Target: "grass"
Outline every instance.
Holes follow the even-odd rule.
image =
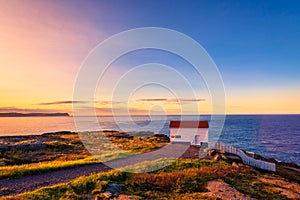
[[[143,142],[144,146],[140,147],[139,151],[133,148],[132,151],[119,151],[119,150],[106,153],[96,156],[88,156],[83,159],[69,160],[57,160],[45,162],[34,163],[18,165],[4,166],[0,166],[0,180],[4,179],[17,178],[28,175],[41,174],[47,172],[59,170],[68,168],[72,168],[84,165],[99,163],[121,158],[124,158],[133,154],[130,152],[141,152],[148,151],[152,148],[157,148],[157,146],[152,146],[152,143],[148,142]],[[128,143],[133,145],[135,140]],[[131,145],[127,145],[128,148]]]
[[[163,146],[166,142],[161,138],[154,135],[146,137],[141,137],[140,135],[144,136],[146,134],[138,134],[130,135],[126,133],[112,132],[114,133],[108,132],[89,132],[87,133],[81,133],[80,135],[84,144],[88,147],[89,151],[95,152],[92,154],[98,154],[96,153],[103,150],[115,150],[120,149],[131,152],[135,153],[139,153],[148,152],[152,150]]]
[[[172,172],[180,170],[188,169],[193,168],[200,168],[204,166],[221,166],[230,165],[226,162],[224,161],[214,162],[216,161],[193,159],[175,159],[170,158],[166,159],[167,158],[162,158],[152,161],[147,161],[133,165],[124,167],[123,170],[129,172],[139,173],[148,172],[155,173],[168,172]]]
[[[0,152],[2,158],[5,158],[9,163],[15,165],[8,165],[0,166],[0,180],[4,179],[17,178],[27,175],[39,174],[62,169],[78,167],[82,165],[93,164],[126,157],[135,153],[147,152],[160,147],[164,144],[158,137],[149,136],[150,133],[135,133],[137,137],[131,138],[127,138],[109,137],[109,139],[114,145],[100,142],[103,140],[96,140],[87,137],[103,137],[103,133],[90,133],[83,137],[86,137],[92,141],[97,141],[100,145],[116,146],[121,147],[112,149],[104,148],[99,148],[103,146],[94,145],[98,151],[96,151],[97,156],[91,156],[87,151],[82,143],[78,134],[60,134],[46,135],[50,139],[46,142],[47,148],[38,150],[11,150]],[[116,135],[121,135],[117,132],[112,132]],[[37,158],[43,162],[36,162]],[[105,132],[105,134],[111,134],[111,132]],[[140,137],[140,135],[146,136],[148,137]],[[101,150],[106,149],[106,152]]]
[[[113,170],[113,171],[91,175],[87,177],[80,177],[70,182],[66,183],[58,184],[53,186],[45,187],[36,190],[32,192],[28,192],[12,197],[5,197],[1,199],[13,199],[17,198],[26,199],[37,200],[42,199],[46,200],[59,199],[84,199],[89,193],[96,192],[93,190],[98,189],[99,192],[103,192],[108,182],[124,182],[127,178],[128,174],[117,170]]]
[[[13,149],[0,152],[0,159],[1,157],[0,165],[4,166],[9,165],[17,165],[34,163],[50,161],[57,160],[75,160],[82,159],[90,155],[85,148],[81,142],[77,134],[55,134],[57,135],[38,136],[44,145],[46,145],[46,148],[36,149],[35,150],[29,149]],[[27,139],[29,140],[24,140],[16,142],[17,141],[10,141],[13,145],[22,144],[30,144],[33,140]]]
[[[202,167],[211,167],[218,166],[220,167],[229,165],[229,163],[222,161],[217,162],[209,160],[191,159],[177,159],[169,165],[153,173],[168,172],[172,172],[180,170],[195,168],[199,169]]]
[[[82,165],[98,163],[101,162],[91,156],[84,159],[77,160],[71,161],[54,161],[39,163],[25,164],[21,165],[5,166],[0,167],[0,180],[5,179],[21,177],[27,175],[39,174],[51,171],[68,168],[75,167]]]
[[[17,178],[27,175],[41,174],[47,172],[63,169],[77,167],[83,165],[94,164],[107,161],[126,157],[130,155],[130,153],[126,152],[115,152],[113,153],[109,153],[99,156],[98,155],[96,159],[94,156],[90,156],[83,159],[68,161],[52,161],[48,162],[36,163],[20,165],[8,166],[4,166],[0,167],[0,180],[4,179]]]
[[[273,190],[270,185],[259,181],[258,177],[262,176],[259,171],[247,166],[243,166],[239,168],[235,168],[225,162],[207,161],[201,160],[180,159],[168,166],[152,173],[140,173],[134,174],[118,170],[114,170],[91,175],[87,177],[81,177],[69,182],[48,187],[41,188],[34,191],[25,193],[12,197],[7,197],[2,199],[12,199],[16,198],[36,200],[37,199],[79,199],[93,198],[96,196],[101,196],[109,183],[118,183],[125,184],[125,188],[121,192],[121,194],[129,196],[135,199],[217,199],[213,197],[205,197],[200,194],[207,191],[206,186],[209,180],[219,180],[227,182],[239,191],[252,197],[259,199],[286,199],[286,197]],[[152,166],[157,164],[166,161],[161,159],[152,162]],[[139,167],[144,166],[140,164]]]
[[[277,166],[276,169],[276,173],[281,176],[293,181],[298,182],[296,183],[300,183],[300,178],[299,173],[300,175],[300,169],[298,168],[293,168],[285,166]]]
[[[261,181],[259,177],[265,177],[274,176],[266,172],[258,171],[248,166],[232,167],[228,159],[223,161],[216,161],[193,159],[157,159],[159,160],[145,162],[123,168],[122,170],[114,170],[91,175],[86,177],[80,177],[72,181],[48,187],[44,187],[31,192],[24,193],[13,197],[6,197],[2,199],[92,199],[96,196],[100,197],[107,187],[109,183],[118,183],[125,184],[125,188],[120,192],[135,199],[216,199],[216,198],[203,196],[202,193],[207,191],[206,187],[209,181],[214,180],[218,180],[226,182],[240,192],[256,199],[287,199],[285,195],[280,194],[277,190],[273,190],[275,186]],[[48,142],[48,148],[41,151],[55,153],[55,160],[44,162],[0,167],[0,179],[5,179],[19,177],[27,175],[37,174],[84,165],[98,163],[126,157],[135,153],[147,152],[160,147],[166,143],[164,138],[148,136],[146,132],[141,134],[148,137],[144,137],[137,135],[132,138],[122,138],[115,132],[107,132],[104,134],[112,134],[109,140],[118,147],[115,151],[109,151],[96,157],[90,156],[83,150],[84,147],[79,139],[77,134],[61,135],[55,135],[55,140]],[[283,177],[298,181],[297,171],[290,171],[285,166],[278,169],[278,174]],[[92,141],[98,141],[100,145],[110,145],[106,143],[101,143],[100,137],[98,133],[86,135]],[[5,155],[12,155],[16,152],[16,160],[31,152],[23,152],[18,150],[5,153]],[[81,153],[84,153],[83,159],[79,159]],[[9,188],[2,188],[3,192],[9,190]],[[63,154],[63,159],[57,155]],[[102,150],[97,144],[95,147]],[[73,157],[75,151],[78,155]],[[130,172],[140,172],[138,173],[128,173]],[[152,173],[144,173],[150,171]]]
[[[231,185],[239,191],[244,194],[246,194],[252,197],[257,199],[276,200],[282,200],[289,199],[285,196],[280,194],[280,193],[267,189],[273,186],[268,184],[260,181],[259,182],[257,178],[262,176],[263,175],[259,173],[256,171],[252,170],[247,173],[238,173],[233,176],[227,176],[222,179],[227,183]]]

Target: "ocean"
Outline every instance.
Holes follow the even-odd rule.
[[[281,161],[288,162],[293,162],[300,165],[300,115],[227,115],[222,132],[219,137],[219,141],[224,142],[235,147],[260,154],[265,157],[270,158],[274,158]],[[74,120],[80,124],[81,130],[87,131],[106,130],[116,130],[129,132],[132,131],[149,131],[157,133],[169,134],[169,120],[180,120],[181,116],[173,116],[140,116],[134,116],[130,118],[122,116],[113,117],[109,116],[97,117],[99,123],[93,122],[90,117],[4,117],[0,117],[0,136],[40,134],[49,132],[64,131],[76,131]],[[210,116],[193,116],[184,116],[184,120],[210,120]],[[212,132],[213,127],[209,129],[209,133]]]

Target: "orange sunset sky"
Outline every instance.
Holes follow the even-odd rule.
[[[161,54],[157,52],[141,52],[127,57],[111,66],[104,79],[105,84],[99,85],[95,95],[95,99],[90,102],[72,102],[74,85],[78,72],[83,61],[92,49],[102,41],[114,34],[128,29],[147,26],[165,27],[179,31],[189,36],[201,44],[210,55],[218,67],[224,82],[226,98],[226,114],[293,114],[300,113],[300,58],[298,54],[300,49],[299,29],[300,15],[293,4],[283,6],[262,2],[263,6],[234,3],[226,3],[194,2],[186,5],[183,1],[176,4],[168,1],[160,2],[121,1],[117,3],[113,1],[33,1],[29,0],[21,1],[1,1],[0,12],[0,112],[67,112],[72,114],[72,103],[82,104],[83,108],[91,104],[95,105],[98,115],[111,115],[112,98],[109,91],[117,78],[130,69],[132,63],[137,64],[165,61],[169,64],[173,65],[173,57],[167,54]],[[175,68],[189,79],[196,92],[194,97],[188,95],[179,103],[173,95],[163,88],[154,86],[144,87],[131,95],[129,99],[121,96],[113,102],[118,114],[123,114],[128,107],[132,114],[178,114],[182,108],[189,114],[207,114],[212,112],[210,94],[200,77],[188,75],[193,74],[190,66],[186,66],[178,61]],[[165,75],[169,72],[159,71],[149,71],[146,75],[164,78],[176,84],[176,79]],[[137,81],[144,76],[135,76]],[[184,91],[179,85],[178,90]]]

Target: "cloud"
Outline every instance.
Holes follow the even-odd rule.
[[[97,114],[98,115],[127,115],[128,113],[131,115],[148,115],[150,110],[146,109],[135,108],[121,107],[114,108],[108,107],[110,108],[99,107],[95,107],[95,108],[87,106],[82,106],[84,107],[81,107],[77,114],[82,115],[90,115],[94,110]],[[160,111],[153,111],[152,109],[151,113],[162,114],[164,114]]]
[[[37,104],[39,105],[54,105],[69,104],[78,104],[83,103],[81,104],[86,103],[91,103],[88,101],[57,101],[53,102],[45,102]]]
[[[162,101],[166,101],[169,99],[161,98],[153,98],[151,99],[138,99],[135,101],[144,101],[149,102]]]
[[[136,113],[142,114],[150,112],[148,111],[150,110],[146,110],[135,108],[129,108],[125,107],[113,108],[100,108],[99,107],[95,108],[95,109],[97,113],[110,114],[114,113],[117,114],[127,114],[127,112],[132,113],[138,114]]]
[[[196,102],[205,101],[207,100],[205,99],[200,98],[192,99],[174,99],[158,98],[147,98],[143,99],[138,99],[135,101],[150,102],[157,102],[174,103],[179,103],[183,104]]]
[[[97,104],[104,105],[118,104],[122,104],[126,102],[124,101],[96,101]]]
[[[102,105],[120,104],[124,103],[125,102],[117,101],[75,101],[67,100],[65,101],[60,101],[48,102],[44,102],[37,104],[40,105],[57,105],[74,104],[79,104],[96,103]]]

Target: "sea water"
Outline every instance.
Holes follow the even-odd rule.
[[[294,162],[300,165],[300,115],[226,115],[225,122],[221,133],[218,137],[218,141],[224,142],[235,147],[240,148],[260,154],[265,157],[272,158],[287,162]],[[132,117],[118,116],[114,117],[110,116],[105,116],[97,117],[98,123],[90,117],[3,117],[0,118],[0,136],[17,135],[23,135],[40,134],[48,132],[65,131],[77,131],[74,121],[78,124],[81,124],[80,131],[115,130],[128,132],[133,131],[150,131],[156,133],[169,134],[169,120],[182,120],[181,116],[174,115],[172,116],[130,116]],[[200,116],[193,115],[189,116],[184,116],[183,120],[211,120],[211,116]],[[209,130],[209,134],[213,132],[213,126]]]

